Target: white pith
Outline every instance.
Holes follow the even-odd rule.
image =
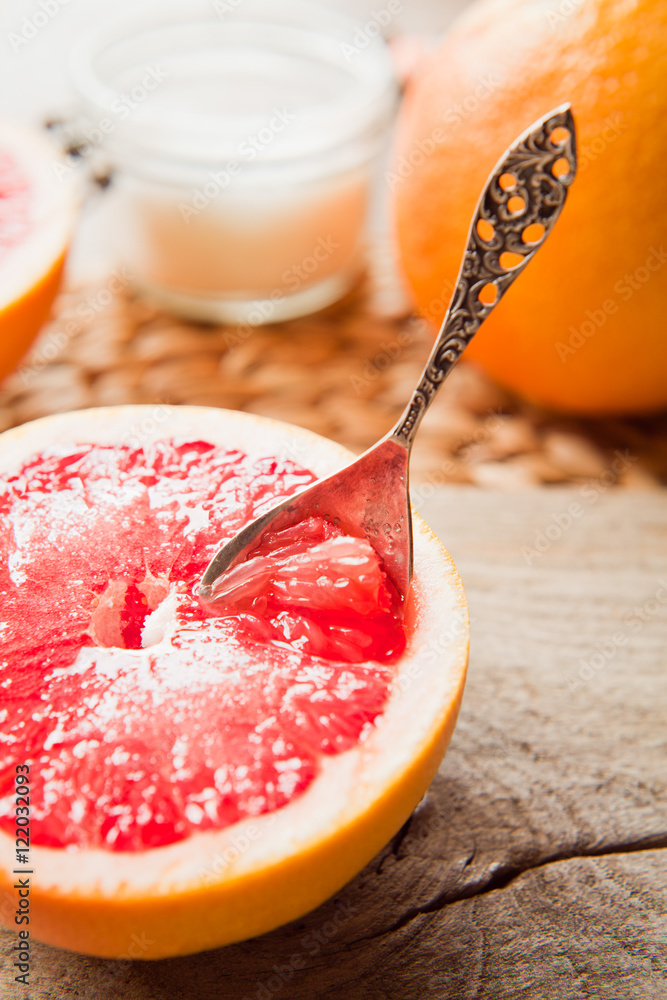
[[[277,812],[239,822],[223,830],[195,834],[175,844],[140,853],[32,847],[31,858],[42,892],[52,887],[64,895],[121,897],[170,895],[229,880],[276,865],[353,822],[395,782],[437,730],[455,698],[465,670],[468,622],[464,598],[456,586],[452,560],[421,519],[415,516],[415,576],[413,592],[417,617],[406,654],[401,659],[391,696],[383,716],[362,745],[334,757],[323,757],[321,772],[304,794]],[[242,449],[252,457],[287,456],[322,476],[349,462],[350,453],[340,446],[300,428],[243,413],[199,407],[125,406],[62,414],[29,423],[0,435],[0,474],[5,474],[52,443],[143,443],[171,437],[204,439],[219,445]],[[0,831],[1,866],[9,873],[14,852],[14,839]],[[169,630],[168,605],[156,611],[155,627],[160,631]]]
[[[14,159],[30,185],[28,231],[0,255],[0,311],[23,296],[48,272],[64,252],[70,241],[75,215],[76,200],[74,187],[76,180],[74,170],[64,163],[59,150],[48,138],[36,131],[2,120],[0,124],[0,147]]]

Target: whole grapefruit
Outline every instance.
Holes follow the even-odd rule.
[[[409,89],[400,115],[395,159],[386,177],[394,195],[396,226],[403,265],[421,311],[438,325],[451,296],[472,214],[486,177],[507,146],[536,119],[564,101],[570,102],[578,126],[579,168],[562,216],[543,248],[487,321],[469,348],[469,357],[478,361],[495,380],[529,400],[559,410],[587,414],[639,413],[667,406],[667,182],[664,165],[667,160],[667,4],[652,0],[482,0],[465,11]]]
[[[434,775],[455,724],[467,664],[468,616],[461,582],[449,555],[421,520],[415,517],[415,579],[407,605],[399,604],[367,539],[344,536],[334,523],[315,518],[262,540],[252,577],[242,580],[229,607],[210,618],[195,599],[197,582],[217,546],[268,504],[344,464],[351,456],[339,446],[299,428],[241,413],[201,407],[111,407],[56,415],[0,435],[0,590],[3,614],[0,678],[0,918],[15,930],[23,906],[15,885],[23,870],[30,884],[30,935],[55,945],[100,956],[154,958],[199,951],[263,933],[312,909],[343,886],[405,822]]]

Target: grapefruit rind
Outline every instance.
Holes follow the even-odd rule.
[[[146,944],[141,958],[158,958],[197,952],[261,934],[305,914],[337,891],[366,864],[408,818],[435,774],[454,727],[464,686],[468,649],[469,622],[462,584],[450,556],[423,521],[415,514],[415,578],[407,612],[411,638],[401,659],[386,709],[363,744],[322,761],[320,774],[303,794],[278,811],[237,823],[222,830],[202,832],[165,847],[133,853],[32,847],[31,932],[35,938],[71,950],[109,958],[126,956],[136,935]],[[54,442],[132,443],[195,435],[216,444],[243,449],[249,456],[288,456],[321,476],[341,468],[352,456],[344,448],[301,428],[242,413],[199,407],[123,406],[54,415],[11,430],[0,436],[0,473],[7,472]],[[12,893],[14,840],[0,830],[0,889]]]

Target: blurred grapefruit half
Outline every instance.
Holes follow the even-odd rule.
[[[0,435],[3,638],[3,738],[0,749],[0,913],[13,927],[17,844],[13,818],[18,774],[30,774],[30,933],[51,944],[96,956],[157,958],[196,952],[255,936],[301,916],[334,894],[369,861],[410,816],[437,770],[456,721],[467,666],[468,614],[461,581],[449,555],[422,520],[415,516],[415,578],[407,604],[401,607],[365,539],[344,538],[332,523],[312,524],[280,544],[280,570],[260,594],[257,585],[227,617],[207,618],[194,596],[199,576],[218,543],[268,503],[345,464],[351,456],[342,447],[300,428],[243,413],[195,407],[122,407],[57,414]]]
[[[27,350],[47,316],[59,285],[75,216],[75,205],[68,177],[56,170],[61,156],[48,139],[35,130],[0,119],[0,379],[10,372]]]

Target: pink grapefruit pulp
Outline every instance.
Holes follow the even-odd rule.
[[[260,933],[308,910],[343,885],[401,825],[427,786],[451,733],[462,689],[468,645],[465,603],[456,572],[436,539],[417,521],[415,588],[405,610],[399,606],[370,545],[317,519],[264,540],[251,573],[241,573],[225,616],[208,617],[192,595],[202,571],[217,545],[261,509],[346,461],[342,448],[299,429],[235,413],[186,407],[173,409],[159,427],[147,408],[125,407],[50,417],[0,437],[4,624],[1,858],[9,879],[14,846],[13,795],[16,763],[30,768],[31,822],[35,937],[100,956],[123,954],[132,931],[153,941],[148,957],[193,951]]]

